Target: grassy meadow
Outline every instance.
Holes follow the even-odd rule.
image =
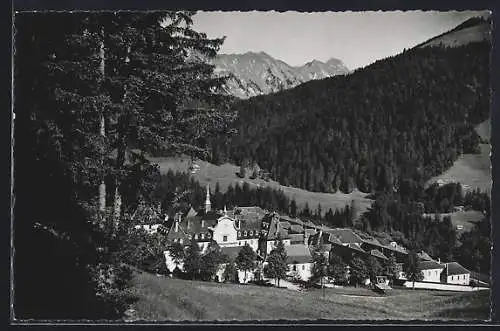
[[[492,180],[491,171],[491,164],[490,157],[491,147],[489,143],[482,143],[480,146],[481,153],[477,154],[462,154],[447,171],[429,180],[427,184],[431,184],[440,180],[446,183],[451,182],[459,182],[462,184],[465,191],[479,188],[481,190],[485,192],[490,192]],[[476,127],[476,132],[480,135],[484,142],[489,141],[491,136],[490,120],[487,120]]]
[[[341,208],[355,200],[357,209],[359,213],[365,212],[372,203],[374,201],[366,198],[367,194],[355,190],[349,194],[345,194],[340,192],[334,193],[328,193],[312,192],[294,187],[284,186],[274,181],[267,181],[257,178],[256,179],[242,178],[238,177],[239,167],[228,163],[218,166],[205,161],[197,160],[196,164],[200,166],[200,170],[192,176],[203,185],[210,184],[212,189],[215,187],[216,182],[219,182],[222,191],[225,192],[230,184],[234,185],[238,182],[241,186],[245,182],[249,183],[250,187],[264,187],[268,186],[277,189],[281,189],[290,199],[294,199],[300,208],[304,207],[307,202],[312,210],[316,210],[318,203],[321,204],[323,213],[327,212],[330,207],[333,210]],[[162,173],[166,173],[170,168],[174,171],[189,172],[190,157],[161,157],[159,158],[150,158],[151,161],[158,164]]]
[[[190,281],[161,277],[145,273],[137,273],[134,279],[134,291],[140,299],[133,306],[135,320],[152,321],[211,321],[292,320],[311,321],[320,319],[335,320],[470,320],[482,321],[489,319],[490,304],[489,291],[459,293],[423,290],[395,289],[388,295],[381,295],[364,288],[338,288],[326,289],[324,299],[320,288],[300,292],[286,289],[251,285],[222,284],[206,282]]]

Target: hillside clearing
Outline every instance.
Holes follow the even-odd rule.
[[[299,207],[303,208],[307,202],[312,210],[316,209],[320,203],[324,214],[330,208],[333,210],[343,208],[354,200],[356,201],[356,207],[359,214],[365,212],[374,201],[366,198],[367,194],[359,191],[355,190],[349,194],[345,194],[340,192],[334,193],[327,193],[313,192],[293,187],[283,186],[274,181],[267,181],[260,179],[238,178],[239,167],[228,163],[218,166],[205,161],[198,160],[196,163],[201,168],[192,176],[202,185],[210,184],[213,191],[216,182],[219,182],[221,191],[225,192],[230,184],[235,185],[238,183],[242,186],[246,181],[251,188],[264,187],[270,187],[276,189],[281,189],[290,199],[294,199]],[[162,157],[160,158],[150,158],[151,161],[158,164],[161,172],[166,173],[170,168],[174,171],[189,172],[190,157]]]
[[[324,299],[320,289],[301,292],[284,289],[244,285],[223,284],[172,279],[141,273],[135,276],[134,292],[138,295],[139,301],[133,304],[136,320],[157,321],[237,321],[264,320],[315,320],[319,319],[340,320],[382,320],[386,319],[405,320],[448,320],[452,319],[463,320],[489,320],[489,290],[473,293],[461,293],[396,289],[389,296],[380,296],[367,289],[361,288],[326,289]]]
[[[484,192],[490,193],[492,180],[491,173],[491,167],[490,156],[491,148],[490,144],[480,144],[480,148],[481,152],[478,154],[464,154],[460,156],[448,170],[438,176],[434,177],[428,181],[427,185],[440,181],[444,183],[457,182],[462,184],[464,191],[479,189]],[[482,123],[476,127],[476,130],[481,137],[486,140],[489,140],[491,132],[489,120]]]
[[[473,228],[475,224],[483,219],[484,215],[479,211],[471,210],[469,211],[461,211],[449,213],[444,213],[440,214],[442,220],[446,216],[451,217],[451,220],[454,227],[460,225],[464,228],[457,231],[458,236],[460,233],[469,231]],[[435,214],[424,214],[427,216],[434,218]]]

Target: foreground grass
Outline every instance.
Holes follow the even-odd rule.
[[[286,289],[271,288],[247,285],[222,284],[164,278],[140,272],[135,277],[134,289],[139,298],[133,307],[136,319],[151,321],[240,321],[263,320],[315,320],[319,319],[338,320],[447,320],[451,319],[466,320],[489,320],[489,292],[463,293],[394,289],[389,296],[379,295],[367,289],[357,288],[326,289],[324,298],[320,289],[299,292]]]
[[[230,184],[234,186],[238,183],[241,185],[246,182],[253,188],[262,187],[270,187],[276,189],[281,189],[290,199],[294,199],[299,207],[303,208],[307,202],[310,208],[316,209],[319,203],[322,207],[323,213],[327,212],[330,207],[333,210],[343,208],[348,204],[355,200],[357,210],[360,214],[366,211],[374,201],[366,198],[367,194],[356,190],[349,194],[345,194],[340,192],[334,193],[328,193],[312,192],[297,188],[281,185],[277,182],[273,181],[265,181],[262,179],[250,179],[247,177],[243,179],[237,176],[240,167],[227,163],[223,164],[219,166],[200,160],[195,163],[200,166],[200,170],[193,175],[194,179],[200,182],[201,185],[211,184],[211,188],[214,189],[216,182],[220,183],[221,191],[225,192]],[[170,168],[174,171],[189,172],[189,157],[160,157],[158,158],[150,158],[151,161],[158,164],[161,172],[166,173]]]

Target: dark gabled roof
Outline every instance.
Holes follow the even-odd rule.
[[[370,255],[386,260],[388,260],[388,258],[381,252],[378,250],[374,249],[370,251]]]
[[[290,232],[295,233],[301,234],[304,233],[304,230],[303,226],[296,224],[292,224],[290,227]]]
[[[310,236],[316,234],[317,231],[314,229],[307,229],[306,228],[305,233]]]
[[[360,244],[364,241],[361,238],[350,229],[338,228],[340,229],[330,229],[329,228],[328,233],[332,234],[341,242],[345,244],[356,243]]]
[[[441,264],[436,261],[420,261],[419,264],[419,266],[421,270],[438,269],[443,269],[444,267],[445,266]]]
[[[291,225],[289,222],[285,221],[280,221],[280,227],[284,229],[290,229]]]
[[[365,251],[356,244],[354,243],[351,243],[347,244],[347,246],[348,247],[353,250],[361,253],[366,253]]]
[[[383,246],[377,239],[373,238],[364,238],[362,239],[364,243],[369,244],[376,246]]]
[[[302,234],[289,234],[289,237],[291,241],[291,244],[296,243],[303,243],[304,241],[304,235]]]
[[[182,240],[184,244],[189,243],[187,242],[191,240],[191,235],[187,233],[179,221],[179,224],[176,232],[175,223],[177,222],[174,222],[171,226],[167,234],[166,238],[167,244],[171,244],[175,242],[177,240],[182,239]]]
[[[434,259],[429,256],[425,251],[420,251],[422,252],[417,253],[417,256],[421,259],[427,261],[433,261]]]
[[[331,233],[329,233],[328,242],[332,244],[341,245],[342,245],[342,242],[338,239],[337,239],[335,235]]]
[[[269,225],[269,228],[267,236],[267,240],[276,240],[278,237],[278,231],[281,238],[282,239],[288,239],[289,237],[288,231],[279,226],[279,218],[277,218],[271,217],[271,221]]]
[[[307,245],[302,244],[298,244],[296,245],[289,245],[285,246],[285,248],[287,255],[287,264],[307,263],[313,261],[311,253]]]
[[[470,274],[470,271],[463,267],[463,266],[456,262],[451,262],[446,264],[447,274],[448,275],[455,275]]]

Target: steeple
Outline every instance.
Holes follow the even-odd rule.
[[[205,205],[205,211],[206,213],[210,211],[211,211],[211,207],[210,194],[210,188],[208,183],[207,185],[207,189]]]

